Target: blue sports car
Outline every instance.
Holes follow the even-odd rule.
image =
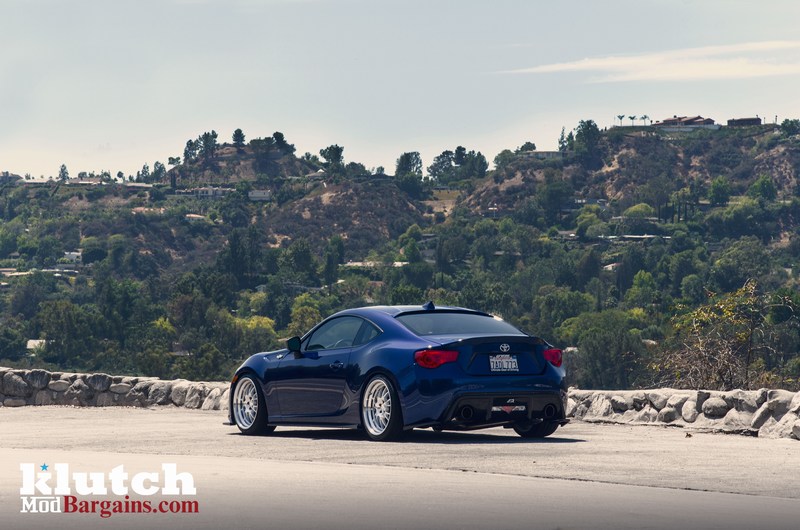
[[[566,387],[561,352],[540,338],[526,334],[501,319],[479,311],[452,307],[435,307],[431,301],[423,306],[378,306],[344,310],[322,321],[304,336],[288,339],[286,349],[253,355],[238,368],[231,382],[229,417],[245,435],[269,433],[278,425],[360,427],[372,441],[397,439],[406,429],[431,427],[436,430],[468,430],[499,426],[513,428],[521,437],[544,438],[569,421],[565,417]]]

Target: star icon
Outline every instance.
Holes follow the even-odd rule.
[[[49,466],[47,464],[43,464],[40,466],[41,470],[42,471],[47,471]]]

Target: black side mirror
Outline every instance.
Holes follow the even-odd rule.
[[[291,352],[300,352],[301,348],[301,339],[295,336],[287,340],[287,349]]]

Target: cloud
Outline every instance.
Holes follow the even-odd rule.
[[[597,73],[588,80],[597,83],[642,81],[687,81],[737,79],[800,74],[800,41],[766,41],[728,45],[681,49],[645,54],[588,58],[576,61],[550,64],[501,72],[514,74],[587,73]]]

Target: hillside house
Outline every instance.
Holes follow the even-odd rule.
[[[252,190],[248,193],[248,197],[250,201],[271,201],[271,190]]]
[[[656,127],[702,127],[711,125],[715,125],[715,120],[708,118],[704,118],[701,116],[688,117],[684,116],[680,117],[676,116],[651,124]]]
[[[728,127],[740,127],[757,126],[762,125],[762,120],[758,116],[753,118],[747,118],[729,119],[727,122]]]

